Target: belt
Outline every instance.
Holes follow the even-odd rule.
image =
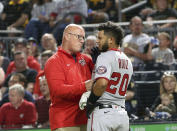
[[[116,108],[120,107],[124,109],[126,109],[122,106],[118,105],[99,105],[99,109],[110,108],[115,108],[118,107]]]

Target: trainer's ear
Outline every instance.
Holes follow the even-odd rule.
[[[63,34],[64,39],[69,40],[70,38],[70,37],[69,33],[66,32],[64,33]]]

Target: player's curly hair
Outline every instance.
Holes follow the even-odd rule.
[[[105,35],[111,36],[115,38],[116,42],[116,44],[121,46],[123,37],[124,37],[124,32],[122,28],[118,25],[117,24],[110,21],[107,22],[99,25],[98,29],[99,31],[104,30]]]

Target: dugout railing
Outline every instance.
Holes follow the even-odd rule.
[[[143,32],[149,34],[150,36],[154,36],[157,35],[158,32],[165,32],[169,33],[170,37],[171,35],[171,40],[172,40],[176,37],[177,33],[177,28],[176,23],[177,25],[177,19],[175,20],[161,20],[149,22],[145,21],[143,21],[144,27]],[[96,30],[99,25],[100,24],[82,24],[83,28],[84,27],[86,31],[86,35],[88,35],[96,33],[97,30]],[[120,25],[125,31],[125,35],[130,33],[130,31],[129,26],[130,22],[117,22],[117,25]],[[158,28],[159,23],[160,24],[164,24],[165,23],[174,23],[176,24],[172,27],[164,28]],[[150,23],[154,25],[153,26],[152,28],[147,27],[146,25]]]
[[[10,57],[11,57],[11,53],[10,49],[12,49],[13,44],[17,37],[23,36],[24,36],[24,31],[22,30],[11,30],[13,31],[5,30],[0,30],[0,42],[3,42],[6,50],[4,55]],[[171,38],[171,44],[177,34],[177,26],[161,29],[157,28],[158,23],[159,24],[168,23],[177,23],[177,20],[160,20],[158,21],[154,21],[150,23],[154,24],[154,27],[149,29],[150,28],[144,28],[143,32],[144,32],[150,35],[151,36],[156,36],[158,32],[168,32],[170,34]],[[86,36],[96,34],[97,28],[99,24],[81,24],[81,26],[83,26],[86,32]],[[129,26],[129,22],[117,22],[118,25],[122,26],[122,27],[125,31],[125,35],[130,33]],[[145,25],[149,22],[145,21],[142,23]],[[8,34],[16,34],[12,37],[13,36],[8,36]],[[172,48],[172,43],[171,46]],[[14,37],[15,35],[16,37]],[[5,34],[7,35],[4,35]]]

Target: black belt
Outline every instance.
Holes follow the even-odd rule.
[[[112,105],[99,105],[99,109],[110,108],[112,108]]]
[[[112,105],[99,105],[99,109],[109,108],[113,108]],[[119,107],[124,108],[123,106],[119,106]]]

